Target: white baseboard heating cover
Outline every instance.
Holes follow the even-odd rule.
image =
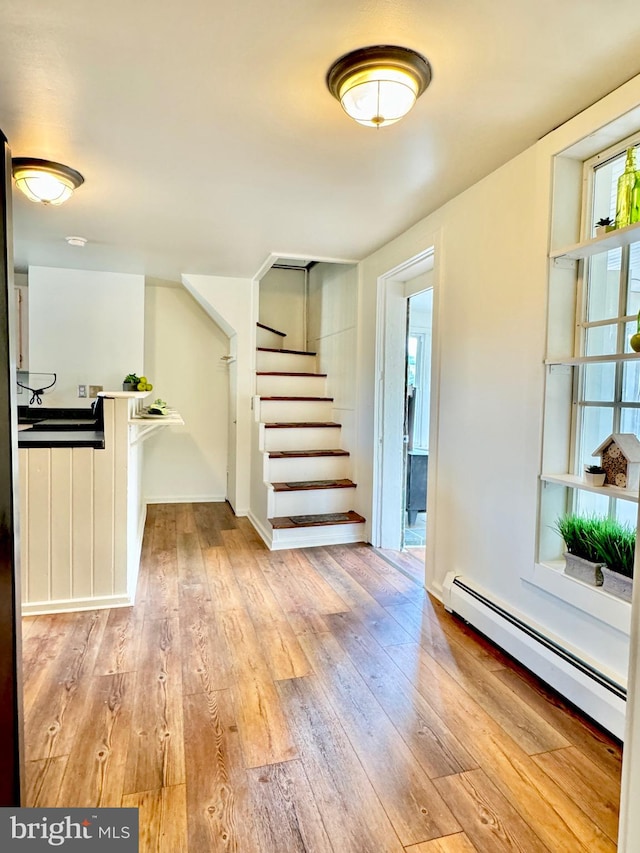
[[[447,610],[459,616],[490,639],[620,740],[624,737],[627,688],[599,670],[593,665],[511,612],[496,600],[489,597],[469,581],[451,572],[445,578],[443,585],[443,602]]]

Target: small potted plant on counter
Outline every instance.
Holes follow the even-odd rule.
[[[598,547],[598,532],[602,519],[595,517],[585,517],[570,513],[557,519],[554,528],[560,535],[564,541],[566,548],[564,555],[565,561],[565,574],[594,586],[602,586],[603,582],[602,568],[603,564]]]
[[[606,477],[606,472],[600,465],[585,465],[583,478],[585,483],[594,486],[604,486]]]
[[[595,233],[596,237],[602,236],[607,233],[611,231],[615,230],[615,224],[613,220],[609,217],[605,217],[598,220],[595,224]]]
[[[135,392],[140,391],[150,391],[153,389],[153,385],[149,382],[145,376],[139,376],[134,373],[130,373],[125,378],[123,382],[123,391]]]

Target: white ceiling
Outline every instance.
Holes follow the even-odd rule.
[[[15,256],[18,269],[34,264],[136,272],[176,280],[183,273],[252,276],[272,252],[284,256],[362,258],[532,143],[536,139],[640,71],[640,6],[636,0],[367,0],[117,0],[99,3],[83,0],[2,0],[0,7],[0,124],[15,156],[34,156],[62,162],[80,171],[87,181],[64,207],[46,208],[14,193]],[[325,87],[325,71],[338,56],[354,48],[379,43],[403,44],[428,56],[434,81],[405,120],[381,131],[362,127],[347,118]],[[68,247],[66,235],[82,235],[91,242],[84,249]]]

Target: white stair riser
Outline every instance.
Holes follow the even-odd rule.
[[[258,419],[264,423],[332,421],[333,401],[285,401],[259,400],[259,406]]]
[[[279,376],[269,375],[263,376],[257,375],[256,380],[256,393],[261,396],[326,396],[326,376]]]
[[[350,457],[346,456],[338,457],[300,457],[280,459],[265,457],[267,462],[265,480],[270,483],[275,482],[286,482],[307,480],[338,479],[348,478],[350,474]]]
[[[289,548],[313,547],[331,544],[338,544],[365,541],[365,523],[330,525],[325,526],[292,528],[273,530],[271,550],[279,550]]]
[[[286,338],[282,336],[261,327],[257,327],[256,332],[256,347],[262,347],[275,348],[279,349],[283,347]]]
[[[280,353],[257,351],[256,356],[256,370],[261,371],[302,372],[316,372],[317,368],[317,356],[312,356],[300,355],[289,353]]]
[[[264,428],[263,450],[317,450],[341,448],[341,428],[317,428],[301,427],[299,428]]]
[[[269,506],[269,517],[341,512],[347,512],[353,508],[355,497],[355,487],[346,488],[301,490],[289,492],[271,492]]]

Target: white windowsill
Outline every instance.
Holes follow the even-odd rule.
[[[604,486],[597,486],[588,484],[580,477],[576,475],[564,474],[540,474],[540,481],[554,483],[595,493],[600,494],[606,497],[616,498],[638,503],[639,499],[639,494],[617,486],[610,485]]]
[[[564,573],[564,560],[535,563],[529,575],[523,576],[523,580],[537,587],[545,592],[582,611],[626,635],[630,635],[631,619],[631,604],[606,592],[602,588],[591,586]]]

